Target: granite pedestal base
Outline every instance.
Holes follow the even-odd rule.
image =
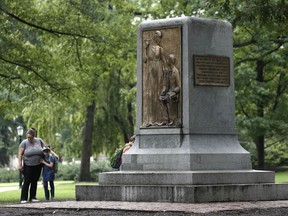
[[[195,171],[179,172],[175,171],[167,172],[118,172],[104,173],[100,174],[99,185],[82,185],[76,186],[76,199],[83,201],[120,201],[143,202],[168,202],[193,203],[239,201],[274,200],[279,200],[288,199],[288,184],[274,184],[274,172],[253,170],[219,171]]]

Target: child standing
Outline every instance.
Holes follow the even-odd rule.
[[[42,174],[44,191],[45,193],[45,198],[47,202],[49,200],[49,196],[48,183],[48,181],[50,185],[51,199],[52,200],[54,200],[54,194],[55,190],[54,183],[55,175],[53,169],[55,161],[55,159],[54,155],[50,154],[51,153],[51,149],[48,147],[43,147],[43,151],[45,156],[44,159],[41,160],[41,163],[44,165],[43,168]]]

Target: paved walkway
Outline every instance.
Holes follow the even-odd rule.
[[[172,203],[140,202],[127,202],[105,201],[62,201],[30,203],[21,204],[6,205],[2,207],[25,208],[37,208],[41,209],[45,208],[54,209],[83,209],[116,210],[124,210],[157,212],[161,211],[163,212],[167,211],[176,212],[203,213],[207,213],[238,210],[262,209],[281,208],[288,208],[288,200],[281,201],[268,201],[246,202],[233,202],[211,203],[192,204],[188,203]]]
[[[10,186],[6,187],[0,187],[0,193],[3,192],[16,190],[20,190],[19,187],[20,186]],[[42,188],[43,187],[42,182],[40,185],[38,182],[37,188]]]
[[[52,209],[79,209],[118,210],[150,212],[163,212],[167,211],[174,212],[185,212],[198,214],[199,213],[213,213],[227,211],[249,210],[256,209],[266,209],[287,208],[287,215],[288,213],[288,200],[272,201],[239,202],[230,202],[208,203],[193,204],[189,203],[169,203],[147,202],[129,202],[107,201],[56,201],[50,202],[42,202],[21,204],[17,204],[5,205],[1,207],[16,208],[26,208],[41,209],[45,208]],[[0,187],[0,192],[15,190],[19,190],[19,186],[15,186],[11,187]]]
[[[0,187],[0,193],[3,192],[17,190],[19,189],[19,186],[12,186],[10,187]]]

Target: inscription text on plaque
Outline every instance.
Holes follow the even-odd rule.
[[[215,56],[203,56],[195,55],[194,58],[195,85],[201,85],[222,86],[230,86],[230,61],[229,57]]]

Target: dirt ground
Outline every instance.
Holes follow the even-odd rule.
[[[0,207],[0,216],[25,216],[29,215],[36,216],[92,216],[96,215],[99,216],[189,216],[225,216],[232,216],[236,215],[247,216],[269,216],[288,216],[288,208],[281,208],[259,209],[240,210],[234,211],[223,211],[204,213],[179,212],[159,211],[154,212],[138,211],[116,210],[110,210],[88,209],[52,209],[44,208],[46,209],[29,208],[25,208],[23,205],[23,208],[4,207]]]
[[[189,216],[233,216],[237,215],[246,216],[288,216],[288,200],[268,201],[238,202],[199,203],[175,203],[145,202],[96,201],[84,201],[66,200],[68,201],[40,202],[29,202],[25,204],[18,204],[0,205],[0,216],[24,216],[28,215],[37,216],[92,216],[96,215],[99,216]]]

